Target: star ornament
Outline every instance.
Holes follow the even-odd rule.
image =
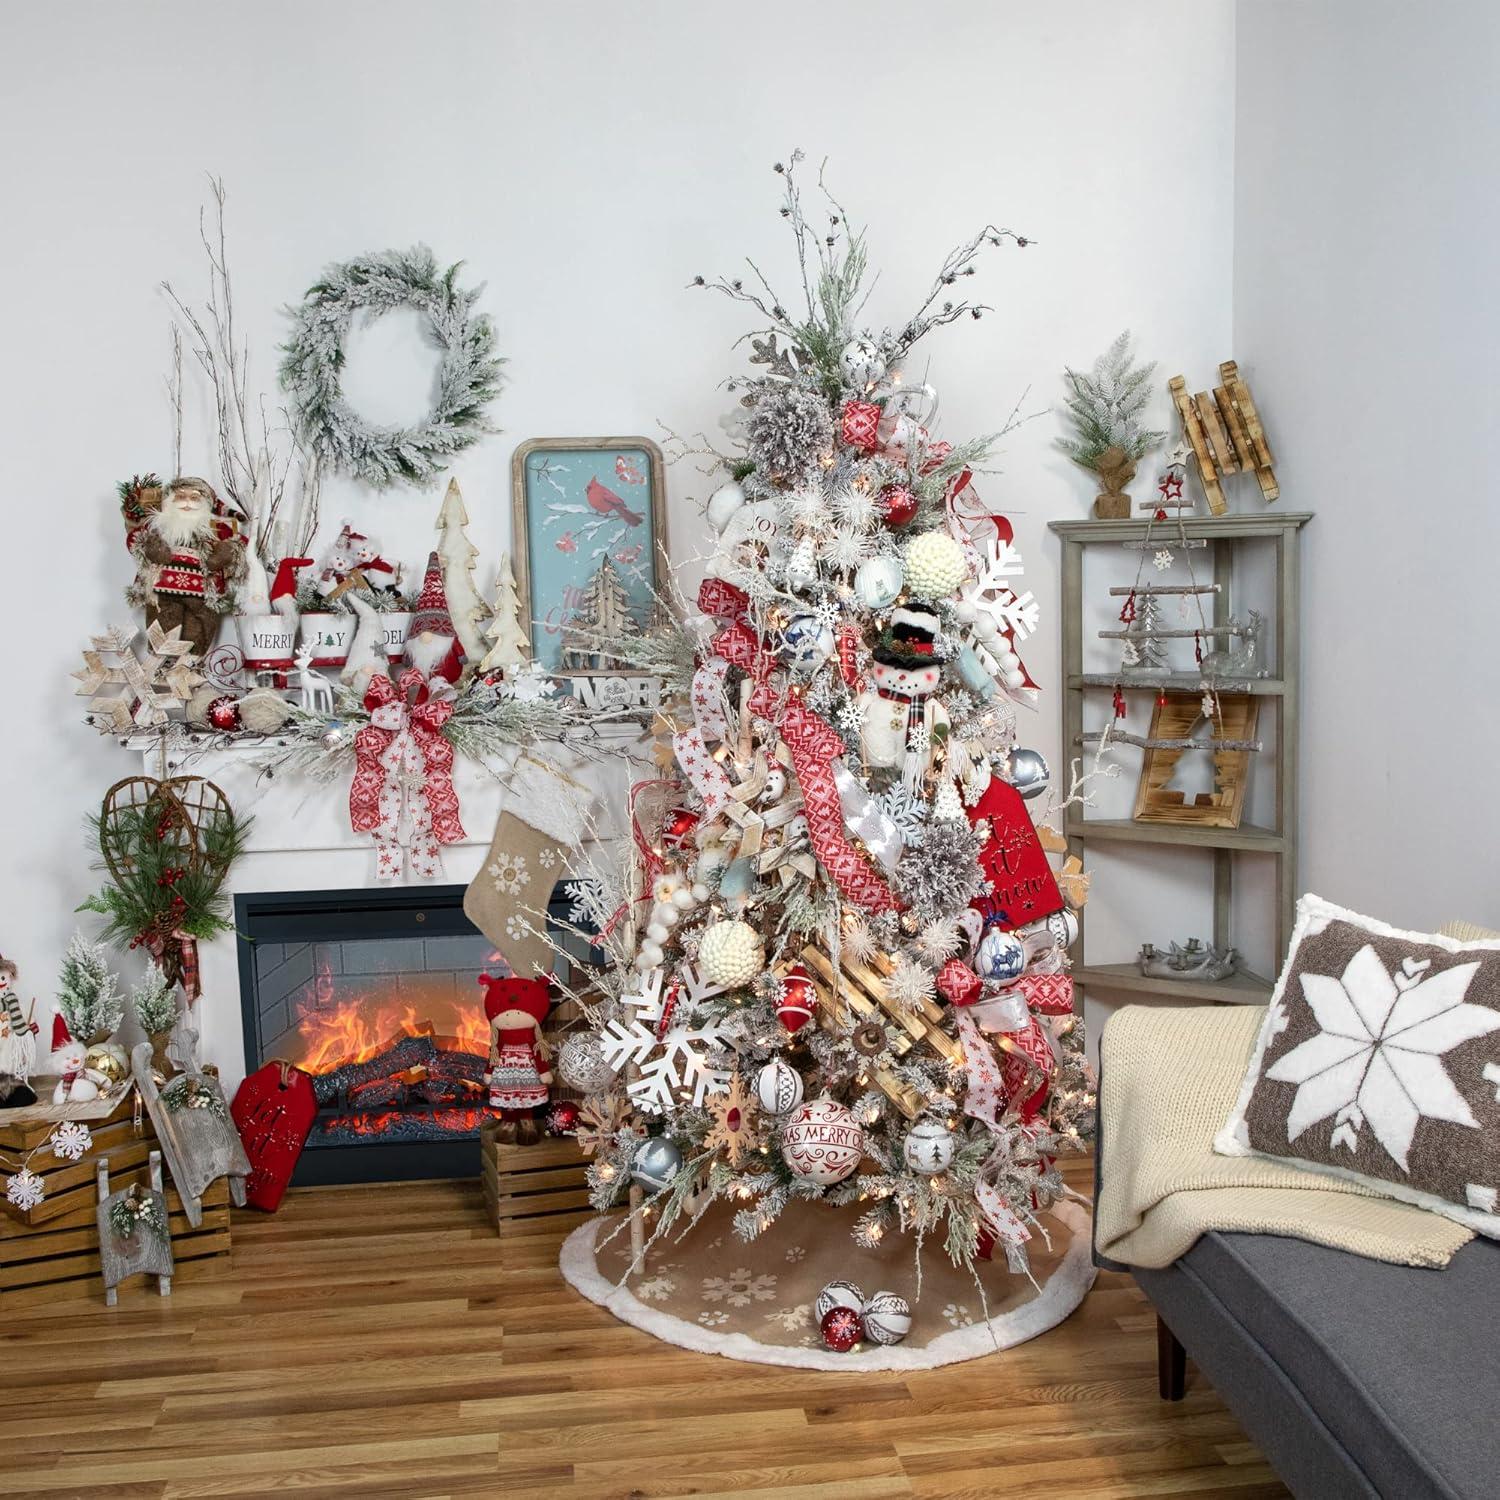
[[[1464,996],[1480,965],[1463,963],[1428,976],[1429,963],[1406,959],[1396,975],[1389,974],[1371,944],[1356,952],[1340,977],[1303,974],[1303,994],[1322,1031],[1283,1056],[1266,1071],[1266,1078],[1298,1085],[1286,1125],[1289,1143],[1322,1120],[1335,1117],[1331,1143],[1355,1150],[1361,1128],[1367,1123],[1381,1146],[1405,1173],[1416,1128],[1424,1118],[1475,1128],[1478,1123],[1440,1059],[1459,1045],[1500,1029],[1500,1011],[1465,1002]]]

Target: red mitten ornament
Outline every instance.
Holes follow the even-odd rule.
[[[242,1081],[231,1106],[231,1115],[252,1167],[245,1184],[247,1205],[273,1213],[279,1206],[315,1120],[318,1108],[311,1079],[306,1073],[280,1060],[268,1063]]]
[[[1007,931],[1041,920],[1063,908],[1064,902],[1022,796],[1015,788],[995,775],[976,804],[967,810],[971,823],[987,820],[991,832],[979,855],[981,866],[993,889],[972,904]]]

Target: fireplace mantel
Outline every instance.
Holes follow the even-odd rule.
[[[375,885],[375,856],[371,839],[350,829],[347,773],[329,782],[293,772],[267,779],[261,769],[268,743],[182,742],[168,746],[166,774],[206,776],[223,790],[237,814],[252,818],[245,853],[234,863],[225,886],[227,894],[336,890]],[[601,842],[625,837],[629,783],[649,772],[649,742],[641,726],[621,723],[601,726],[592,756],[558,745],[540,745],[534,753],[590,789],[596,796],[593,814]],[[201,1059],[218,1066],[230,1097],[245,1074],[237,938],[229,933],[200,945],[202,995],[194,1007]],[[454,777],[466,838],[444,848],[442,882],[468,882],[479,870],[507,795],[497,776],[465,756],[455,758]],[[147,775],[163,774],[159,744],[132,742]],[[417,889],[427,883],[407,875],[405,883]]]

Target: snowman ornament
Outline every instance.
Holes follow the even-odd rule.
[[[933,697],[941,680],[942,664],[934,655],[938,621],[930,611],[897,608],[892,614],[890,629],[873,652],[870,686],[860,695],[861,749],[867,767],[900,771],[905,784],[915,792],[920,786],[931,761],[931,747],[940,730],[949,726],[948,714]]]

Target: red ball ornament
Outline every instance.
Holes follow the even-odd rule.
[[[834,1306],[821,1319],[820,1330],[824,1343],[830,1350],[840,1353],[848,1352],[862,1339],[863,1333],[860,1312],[856,1309],[844,1306]]]
[[[907,485],[889,485],[880,492],[879,499],[884,520],[889,527],[900,529],[910,523],[916,516],[919,503],[917,497]]]
[[[979,997],[983,990],[982,982],[971,967],[958,958],[949,958],[939,970],[936,982],[937,989],[950,1004],[961,1007],[973,1004]]]
[[[208,721],[214,729],[225,733],[238,731],[241,727],[240,707],[236,699],[227,695],[211,701],[207,713]]]
[[[700,813],[684,808],[677,808],[668,813],[663,826],[662,841],[664,847],[673,850],[680,849],[690,842],[700,820]]]
[[[545,1118],[546,1129],[550,1135],[557,1137],[569,1135],[576,1129],[580,1115],[579,1106],[573,1100],[559,1100],[552,1103],[548,1109]]]
[[[794,1034],[812,1018],[817,1000],[817,994],[810,974],[802,964],[795,964],[788,969],[783,979],[783,993],[776,1006],[777,1017],[788,1032]]]

